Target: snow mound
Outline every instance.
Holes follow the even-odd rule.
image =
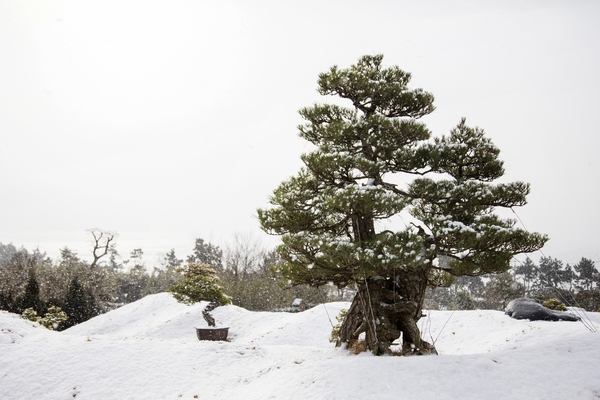
[[[169,292],[148,296],[118,309],[98,316],[64,331],[64,334],[95,336],[107,335],[115,337],[189,341],[197,341],[195,327],[207,327],[201,312],[208,303],[204,302],[188,306],[177,302]],[[349,307],[349,303],[340,302],[318,306],[301,313],[251,312],[233,305],[221,306],[212,311],[217,327],[229,327],[229,340],[241,343],[259,345],[331,346],[328,340],[332,328],[329,317],[333,322],[340,309]]]
[[[515,320],[498,311],[430,311],[420,322],[424,338],[435,342],[441,356],[405,357],[374,357],[369,352],[355,356],[327,341],[339,309],[348,307],[349,303],[332,303],[318,306],[301,313],[251,312],[235,306],[222,306],[212,311],[218,326],[230,326],[230,342],[197,341],[194,327],[206,325],[201,314],[205,303],[188,306],[176,302],[169,293],[147,297],[62,332],[54,332],[5,312],[0,313],[0,399],[7,399],[180,399],[358,399],[367,398],[390,399],[557,399],[572,398],[591,399],[600,397],[600,370],[596,367],[600,354],[600,334],[589,332],[582,323]],[[590,324],[600,329],[600,314],[587,312]]]
[[[29,321],[22,318],[19,315],[0,310],[0,344],[9,344],[21,342],[25,338],[42,340],[48,336],[59,335],[58,333],[47,329],[36,322]]]
[[[124,338],[131,337],[141,338],[146,337],[176,339],[181,339],[189,336],[189,332],[193,332],[193,326],[203,320],[201,313],[206,303],[200,303],[189,306],[177,302],[170,293],[162,293],[151,295],[107,313],[97,316],[87,321],[65,330],[63,334],[76,335],[107,335]]]
[[[432,311],[426,312],[427,316],[420,321],[420,327],[423,337],[429,341],[434,341],[439,354],[450,355],[477,354],[494,352],[498,350],[522,348],[539,344],[546,341],[572,339],[582,334],[590,333],[588,329],[583,323],[518,320],[511,318],[503,312],[492,310],[471,310],[469,311]],[[589,320],[587,324],[600,330],[600,313],[586,313]]]
[[[426,316],[420,320],[420,328],[425,339],[435,344],[440,354],[449,355],[480,354],[505,349],[535,345],[542,340],[564,340],[588,331],[585,325],[560,322],[517,320],[510,318],[500,311],[488,310],[466,311],[426,311]],[[130,338],[192,342],[197,341],[194,327],[207,327],[201,313],[207,303],[203,302],[189,306],[177,302],[169,292],[148,296],[115,310],[88,320],[63,332],[67,335]],[[253,312],[231,305],[218,307],[211,313],[215,318],[217,327],[229,327],[229,340],[233,343],[261,346],[286,345],[301,346],[332,347],[329,338],[332,327],[336,322],[335,318],[341,309],[350,307],[348,302],[337,302],[318,306],[300,313],[262,312]],[[600,328],[600,320],[597,313],[586,313],[595,320],[596,327]]]

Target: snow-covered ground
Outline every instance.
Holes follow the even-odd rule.
[[[177,303],[168,293],[150,296],[62,332],[54,332],[6,312],[0,312],[0,399],[7,399],[271,399],[600,399],[600,333],[592,333],[580,322],[536,322],[513,320],[501,312],[484,310],[450,312],[432,311],[421,321],[425,339],[434,340],[441,356],[407,357],[375,357],[367,353],[355,355],[334,347],[328,340],[335,315],[349,303],[330,303],[297,314],[252,312],[233,306],[219,307],[212,313],[219,326],[230,326],[229,342],[197,341],[194,326],[206,326],[200,312],[205,304],[187,306]],[[596,327],[600,329],[600,314],[586,313]]]

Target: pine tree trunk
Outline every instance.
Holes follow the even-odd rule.
[[[220,304],[218,300],[214,300],[210,302],[209,302],[202,312],[203,317],[209,326],[210,327],[215,327],[215,321],[210,312],[217,308]]]
[[[414,271],[397,274],[395,280],[376,277],[369,279],[360,286],[340,330],[337,346],[346,344],[350,350],[360,347],[359,336],[364,332],[366,347],[376,355],[391,354],[391,344],[402,335],[402,355],[421,354],[437,354],[435,348],[421,338],[417,323],[420,318],[427,282],[427,270],[425,269],[419,273]]]

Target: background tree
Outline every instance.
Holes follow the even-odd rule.
[[[504,173],[498,150],[479,128],[468,127],[464,119],[448,135],[431,139],[430,131],[417,120],[433,111],[433,95],[420,89],[409,89],[410,74],[395,67],[383,68],[383,55],[363,57],[348,69],[332,67],[328,73],[319,74],[318,91],[323,95],[335,95],[350,102],[351,107],[328,104],[318,104],[299,111],[306,123],[299,127],[300,136],[314,144],[314,150],[301,156],[305,166],[295,177],[282,183],[274,192],[270,200],[272,208],[257,210],[262,228],[270,234],[282,235],[282,245],[277,248],[282,261],[278,268],[279,273],[296,284],[323,285],[332,282],[341,287],[356,282],[358,290],[340,330],[340,343],[356,341],[361,333],[365,333],[367,347],[375,354],[390,353],[389,345],[402,334],[403,353],[435,352],[431,345],[421,339],[417,323],[421,316],[426,287],[436,283],[431,279],[434,269],[456,276],[467,275],[474,276],[506,271],[513,255],[537,250],[546,242],[547,237],[516,228],[513,220],[503,219],[492,212],[497,207],[513,207],[525,205],[530,186],[522,182],[491,184]],[[386,229],[380,223],[402,213],[415,222],[396,230]],[[447,256],[452,260],[446,267],[436,263],[438,256]]]
[[[10,262],[14,254],[18,251],[16,247],[11,243],[7,244],[2,244],[4,243],[0,242],[0,268],[5,268]]]
[[[60,249],[60,253],[59,262],[60,265],[69,266],[71,266],[82,262],[82,260],[80,259],[75,251],[73,251],[66,246],[64,248]]]
[[[575,293],[572,291],[560,288],[546,287],[547,288],[537,289],[531,292],[529,296],[532,299],[541,304],[542,303],[550,299],[555,298],[559,299],[563,303],[567,306],[577,306],[575,299]]]
[[[174,248],[172,248],[165,256],[163,262],[165,269],[175,269],[181,266],[183,262],[183,260],[177,258]]]
[[[529,294],[533,288],[539,284],[538,266],[527,256],[523,263],[519,263],[514,269],[515,275],[520,276],[523,281],[526,294]]]
[[[118,274],[116,278],[117,282],[116,297],[120,303],[130,303],[140,299],[151,292],[147,290],[149,282],[150,281],[143,257],[143,250],[140,248],[134,248],[130,254],[130,258],[124,261],[124,265],[126,265],[128,270]]]
[[[23,248],[18,250],[11,245],[0,245],[2,256],[0,260],[0,307],[5,310],[20,314],[27,308],[23,303],[26,289],[29,285],[31,275],[35,268],[38,261],[36,257]]]
[[[177,258],[174,249],[171,249],[162,260],[160,268],[154,267],[152,273],[149,277],[147,285],[145,290],[145,294],[158,293],[167,291],[169,287],[171,287],[182,279],[182,275],[178,272],[178,268],[182,265],[183,260]]]
[[[123,265],[119,262],[120,256],[120,255],[115,247],[115,245],[108,250],[109,257],[107,265],[109,270],[114,273],[122,269]]]
[[[130,253],[130,258],[126,260],[124,260],[124,264],[131,268],[138,266],[139,267],[145,267],[143,259],[143,250],[140,248],[134,248]]]
[[[453,308],[453,303],[457,294],[449,288],[445,287],[428,287],[426,291],[423,308],[429,310],[449,310]]]
[[[63,295],[61,301],[52,300],[52,304],[60,307],[71,315],[67,310],[65,302],[72,294],[70,292],[73,281],[76,277],[77,282],[82,288],[86,301],[87,313],[84,314],[88,319],[106,311],[111,308],[108,304],[115,300],[115,277],[111,268],[105,265],[98,264],[92,268],[87,262],[83,260],[73,251],[65,247],[61,251],[61,256],[54,272],[56,278],[55,285],[60,286],[57,291]],[[66,324],[72,324],[71,320]]]
[[[94,229],[90,231],[93,238],[92,254],[93,260],[91,264],[90,263],[90,268],[93,268],[97,266],[101,258],[107,255],[110,250],[114,250],[115,246],[115,234],[110,233],[102,231],[98,229]]]
[[[518,281],[508,272],[503,273],[492,276],[485,286],[485,293],[484,298],[485,308],[504,311],[510,301],[517,298],[524,297],[525,293],[525,286]]]
[[[476,309],[486,307],[483,301],[485,293],[485,285],[481,277],[477,276],[473,277],[469,276],[460,276],[455,278],[453,282],[447,287],[431,287],[427,289],[424,304],[424,308],[429,309],[439,309],[443,310],[456,309]]]
[[[21,302],[21,307],[24,309],[30,308],[34,310],[40,316],[46,313],[47,308],[40,298],[40,287],[37,278],[33,269],[31,269],[29,273],[29,279],[26,287],[24,296]]]
[[[594,287],[594,283],[598,281],[599,273],[595,266],[595,263],[591,260],[586,258],[582,258],[574,267],[575,271],[578,273],[579,287],[584,290],[590,290]]]
[[[225,270],[236,278],[243,280],[259,268],[259,264],[265,258],[266,250],[262,244],[254,237],[237,233],[233,237],[232,242],[227,245],[225,256]]]
[[[550,288],[561,288],[563,282],[565,282],[565,278],[566,276],[562,261],[555,258],[549,257],[541,257],[539,265],[539,289]]]
[[[461,290],[457,292],[452,304],[452,309],[459,310],[473,310],[479,308],[476,302],[468,291]]]
[[[272,299],[269,293],[271,286],[269,281],[274,281],[267,265],[263,263],[267,252],[263,245],[253,236],[236,233],[227,245],[224,256],[225,266],[219,275],[225,290],[231,298],[232,303],[238,306],[255,311],[263,309]]]
[[[570,265],[568,263],[565,267],[564,271],[562,272],[562,276],[563,288],[564,288],[569,291],[572,292],[574,291],[576,284],[577,279],[578,281],[578,276],[573,269],[574,268]]]
[[[269,250],[261,243],[259,239],[249,234],[236,233],[227,244],[224,254],[224,270],[218,274],[226,292],[231,298],[232,303],[251,311],[298,311],[291,306],[295,299],[302,299],[308,308],[330,299],[328,291],[314,288],[307,285],[293,285],[282,284],[274,268],[279,260],[278,254],[274,250]]]
[[[217,246],[205,241],[201,238],[196,238],[195,245],[193,250],[193,254],[187,257],[187,262],[202,263],[210,265],[212,269],[213,269],[217,272],[223,271],[223,253],[221,249]]]
[[[63,328],[65,329],[90,319],[93,315],[93,297],[80,283],[78,278],[74,277],[70,283],[68,292],[64,307],[64,312],[69,316],[68,320],[64,322]]]
[[[583,308],[587,311],[591,311],[600,312],[600,291],[597,287],[596,289],[586,290],[581,290],[575,295],[576,305]]]
[[[468,293],[471,297],[476,298],[481,298],[485,291],[485,284],[480,276],[457,276],[452,286],[455,287],[457,292],[462,291]]]

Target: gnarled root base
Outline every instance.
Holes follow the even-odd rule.
[[[366,284],[361,285],[342,324],[336,347],[346,343],[349,349],[357,348],[360,334],[365,334],[365,345],[374,355],[394,354],[390,348],[392,344],[402,333],[403,341],[401,355],[412,355],[437,354],[434,346],[421,339],[417,323],[421,315],[420,305],[416,302],[401,298],[395,290],[390,290],[389,286],[390,282],[380,277],[369,280]]]

